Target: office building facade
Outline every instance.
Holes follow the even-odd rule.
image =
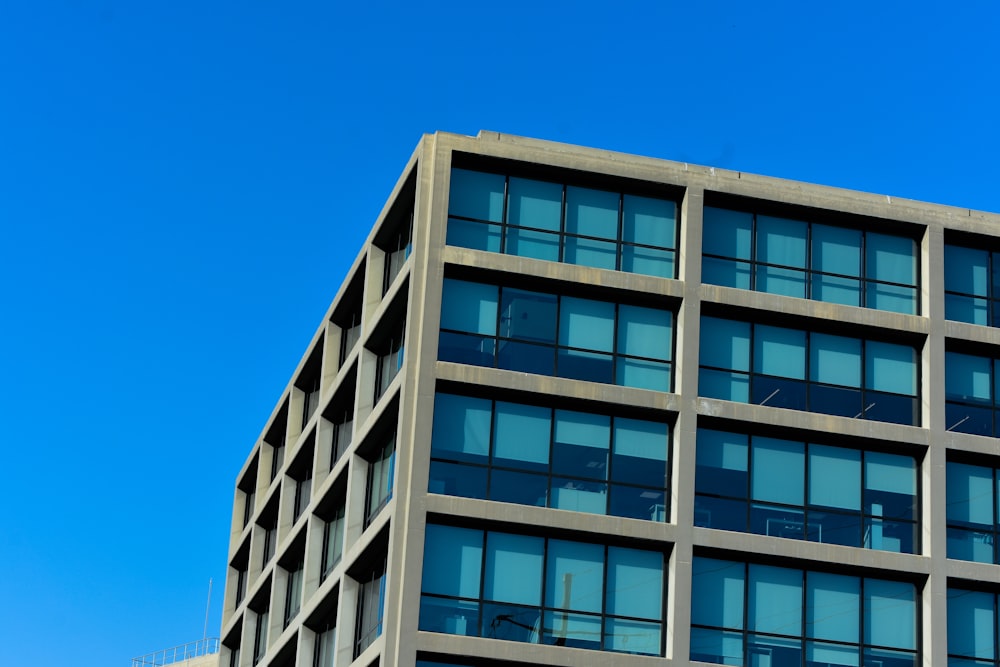
[[[1000,665],[999,447],[1000,355],[1000,216],[960,209],[481,131],[476,138],[440,133],[422,138],[237,478],[222,633],[222,665],[463,667],[729,664],[762,667]]]

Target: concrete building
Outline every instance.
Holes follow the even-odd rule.
[[[997,568],[1000,363],[1000,216],[723,170],[484,132],[475,137],[439,133],[422,138],[237,479],[222,634],[222,665],[562,666],[730,664],[760,667],[1000,665]]]

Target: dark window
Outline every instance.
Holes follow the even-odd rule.
[[[997,389],[997,384],[1000,380],[1000,360],[948,351],[946,355],[945,378],[946,400],[946,430],[988,436],[995,436],[999,433],[997,426],[997,412],[1000,407],[1000,393]]]
[[[321,580],[325,578],[339,562],[342,557],[345,525],[345,509],[342,504],[335,510],[331,519],[325,522],[323,536],[323,548]]]
[[[704,429],[699,429],[697,443],[695,525],[802,540],[915,554],[918,544],[917,462],[910,457],[886,453],[861,451],[808,443]]]
[[[382,294],[386,294],[391,286],[395,278],[400,272],[412,250],[412,212],[408,220],[384,247],[385,259]]]
[[[302,593],[303,575],[302,562],[297,562],[292,569],[287,571],[287,579],[285,595],[285,608],[284,627],[287,627],[291,621],[298,613],[300,609],[302,600]]]
[[[359,582],[357,617],[357,625],[354,655],[355,659],[382,634],[382,629],[385,589],[385,567],[384,562],[379,569],[362,578]]]
[[[267,609],[256,614],[253,665],[258,664],[267,652],[269,614]]]
[[[304,478],[295,480],[294,509],[293,521],[297,520],[302,514],[309,503],[311,495],[312,479],[311,470],[306,470]]]
[[[369,463],[367,486],[365,524],[366,528],[391,499],[394,477],[394,465],[396,440],[394,434],[384,445],[377,449]]]

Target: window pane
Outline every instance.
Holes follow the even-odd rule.
[[[615,418],[613,434],[614,438],[611,478],[618,481],[664,488],[667,474],[668,429],[667,424],[663,423],[621,418]]]
[[[715,208],[705,206],[703,214],[704,218],[703,253],[747,260],[751,259],[753,214]]]
[[[621,271],[668,278],[675,278],[674,259],[674,250],[660,250],[625,244],[622,248],[622,256]]]
[[[904,287],[875,282],[868,282],[866,288],[866,305],[871,308],[907,314],[915,314],[917,309],[917,296],[916,289],[912,287]]]
[[[620,305],[618,316],[618,353],[666,361],[671,359],[672,329],[672,312],[657,309],[626,305]]]
[[[671,370],[670,363],[625,357],[617,358],[615,384],[632,387],[657,391],[667,392],[671,390]]]
[[[805,380],[806,342],[806,335],[804,331],[759,325],[754,330],[754,371],[765,374],[801,380]]]
[[[703,256],[702,263],[702,279],[704,283],[743,289],[751,289],[751,263]]]
[[[613,352],[615,313],[615,305],[611,303],[568,297],[563,297],[560,304],[559,327],[559,344],[563,346],[606,352]]]
[[[602,612],[604,567],[604,550],[603,546],[558,540],[548,540],[548,557],[546,567],[546,606],[555,608],[597,613]]]
[[[916,397],[916,353],[912,347],[875,341],[866,341],[866,388]]]
[[[883,516],[916,520],[916,462],[909,457],[876,452],[865,452],[865,511],[875,516]]]
[[[807,226],[804,222],[766,216],[757,215],[757,247],[758,261],[782,266],[802,268],[806,267],[806,242]]]
[[[810,376],[813,381],[849,387],[861,388],[861,360],[862,356],[861,341],[857,339],[818,333],[812,333],[810,340]]]
[[[699,395],[707,397],[746,403],[749,399],[749,376],[745,374],[702,369],[699,372]]]
[[[806,642],[806,665],[810,667],[858,667],[860,663],[859,649],[855,646],[847,646],[817,642]],[[879,667],[888,667],[881,664]]]
[[[555,433],[552,458],[552,471],[557,474],[594,479],[607,479],[608,465],[608,452],[610,443],[611,423],[609,416],[557,410],[555,414]]]
[[[614,383],[615,379],[613,357],[610,353],[590,352],[560,348],[557,357],[557,375],[560,377],[591,382],[608,383]]]
[[[646,655],[662,655],[662,624],[614,618],[606,618],[605,626],[604,650]]]
[[[861,510],[861,453],[857,451],[818,445],[809,445],[809,504],[826,507],[857,511]]]
[[[501,248],[501,226],[497,224],[491,224],[469,221],[449,217],[446,236],[446,244],[450,245],[493,252],[499,252]]]
[[[663,608],[663,557],[661,553],[614,547],[608,548],[606,613],[621,616],[658,620],[662,620]]]
[[[507,233],[505,251],[509,254],[518,256],[549,261],[559,261],[559,233],[552,232],[538,231],[515,227],[507,227]]]
[[[497,402],[494,429],[494,463],[521,468],[543,470],[547,469],[549,460],[549,445],[551,434],[551,409],[520,404]]]
[[[946,398],[951,400],[972,401],[991,403],[991,379],[992,363],[990,359],[952,352],[946,352],[945,382],[946,386]]]
[[[542,576],[544,540],[539,538],[501,533],[488,532],[487,537],[486,569],[484,579],[483,598],[487,600],[537,606],[541,604]]]
[[[968,297],[945,293],[945,315],[946,319],[976,324],[984,326],[988,324],[989,302],[984,298]]]
[[[865,615],[865,643],[895,648],[915,649],[916,619],[915,587],[908,583],[869,579],[864,579]]]
[[[748,436],[739,434],[698,428],[697,437],[696,468],[696,491],[700,493],[709,493],[746,498],[748,490]]]
[[[993,526],[994,520],[993,471],[988,468],[948,462],[947,467],[946,504],[948,521],[975,524],[983,526]]]
[[[945,250],[945,290],[984,297],[988,296],[989,274],[989,252],[982,250],[946,245]]]
[[[750,355],[750,323],[706,317],[701,320],[700,343],[700,365],[739,371],[749,371]]]
[[[501,337],[554,344],[556,336],[556,320],[557,298],[553,295],[507,288],[503,288],[501,298],[501,320],[499,329]],[[465,304],[459,303],[453,307],[460,308]]]
[[[748,630],[798,636],[802,636],[802,571],[758,565],[750,565],[748,579]]]
[[[802,298],[806,297],[806,271],[798,269],[789,269],[762,265],[758,265],[756,275],[756,289],[760,291],[787,296]]]
[[[623,195],[623,241],[665,248],[674,248],[676,235],[676,206],[675,202],[630,195]]]
[[[948,589],[948,653],[991,660],[995,658],[995,641],[996,621],[994,611],[995,596],[987,593],[956,589]]]
[[[799,506],[803,506],[804,484],[804,443],[759,437],[753,437],[752,442],[752,451],[751,456],[752,466],[751,497],[755,500],[774,502]]]
[[[435,399],[432,439],[432,451],[434,455],[455,460],[487,462],[489,454],[490,425],[492,410],[491,401],[483,399],[446,394],[436,394]]]
[[[457,597],[478,598],[481,576],[483,531],[428,524],[426,528],[425,556],[422,583],[422,592]]]
[[[572,264],[610,270],[616,270],[617,253],[618,245],[614,242],[567,236],[565,242],[564,262]]]
[[[449,214],[489,221],[498,222],[502,219],[504,184],[505,179],[503,175],[483,173],[453,168],[451,174]]]
[[[844,305],[855,306],[861,306],[861,280],[850,278],[844,278],[822,274],[812,274],[811,297],[816,300]]]
[[[813,638],[856,643],[859,641],[860,614],[860,579],[853,577],[814,572],[808,572],[807,576],[806,621],[806,636]]]
[[[562,201],[562,185],[513,177],[510,180],[510,196],[508,218],[508,224],[558,232],[560,228]]]
[[[566,232],[572,234],[577,234],[615,240],[618,236],[618,194],[614,193],[569,186],[566,193],[567,201],[567,209]]]
[[[852,229],[835,227],[819,224],[812,224],[812,268],[816,271],[856,277],[860,277],[861,260],[861,231]]]
[[[744,607],[744,593],[745,589],[743,564],[698,557],[694,557],[692,564],[693,577],[692,582],[691,611],[693,624],[736,629],[743,629]]]
[[[905,237],[891,236],[869,232],[866,237],[866,262],[867,278],[906,285],[916,285],[916,260],[915,253],[916,245],[914,241]]]
[[[691,660],[736,666],[744,665],[743,637],[742,633],[736,633],[692,627],[690,656]]]
[[[496,325],[498,288],[495,286],[449,279],[445,279],[443,288],[441,328],[446,329],[481,334],[489,336],[496,335]]]

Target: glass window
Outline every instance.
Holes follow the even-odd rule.
[[[385,566],[383,562],[379,568],[359,581],[357,622],[354,657],[356,658],[381,635],[385,595]]]
[[[951,659],[980,660],[997,661],[996,634],[997,627],[996,596],[991,593],[949,588],[948,593],[948,653]],[[952,661],[948,664],[960,664]]]
[[[847,417],[915,425],[919,425],[919,406],[917,402],[917,353],[909,346],[708,317],[701,322],[699,395],[703,396],[789,409],[806,410]],[[753,373],[749,371],[752,349]]]
[[[451,245],[534,258],[670,278],[675,276],[677,202],[613,191],[605,191],[530,179],[456,169],[452,170],[447,243]]]
[[[667,503],[669,428],[665,423],[586,412],[558,410],[542,406],[464,397],[441,393],[436,398],[429,491],[433,492],[656,521],[667,521]],[[474,454],[467,443],[471,437],[476,446]]]
[[[996,373],[998,360],[948,351],[945,358],[946,415],[947,430],[972,434],[992,436],[997,434],[996,425],[997,393],[996,384],[1000,379],[1000,374]]]
[[[770,216],[756,213],[704,207],[704,222],[702,270],[703,280],[708,283],[854,306],[861,306],[911,314],[917,313],[917,285],[916,242],[909,238]]]
[[[996,254],[984,249],[945,245],[945,314],[947,319],[982,325],[997,326],[996,300],[1000,295],[995,289],[997,281],[990,278],[1000,269],[996,261]]]
[[[908,583],[751,564],[736,563],[696,557],[693,562],[691,659],[706,662],[740,665],[801,665],[805,647],[805,664],[860,665],[859,653],[868,655],[863,664],[886,664],[915,667],[919,658],[916,647],[916,586]]]
[[[948,532],[947,537],[947,554],[949,558],[990,563],[998,562],[995,547],[998,535],[997,516],[997,504],[998,500],[996,472],[995,468],[948,461],[947,465],[946,490]]]
[[[695,525],[705,527],[913,554],[917,549],[917,519],[916,462],[910,457],[879,452],[866,452],[823,445],[705,429],[697,429]]]
[[[394,478],[395,436],[393,435],[384,445],[375,452],[368,469],[366,515],[365,526],[367,527],[388,503],[391,498]]]
[[[664,557],[663,553],[588,543],[429,525],[425,545],[425,569],[419,624],[420,630],[592,649],[655,655],[663,654]]]

